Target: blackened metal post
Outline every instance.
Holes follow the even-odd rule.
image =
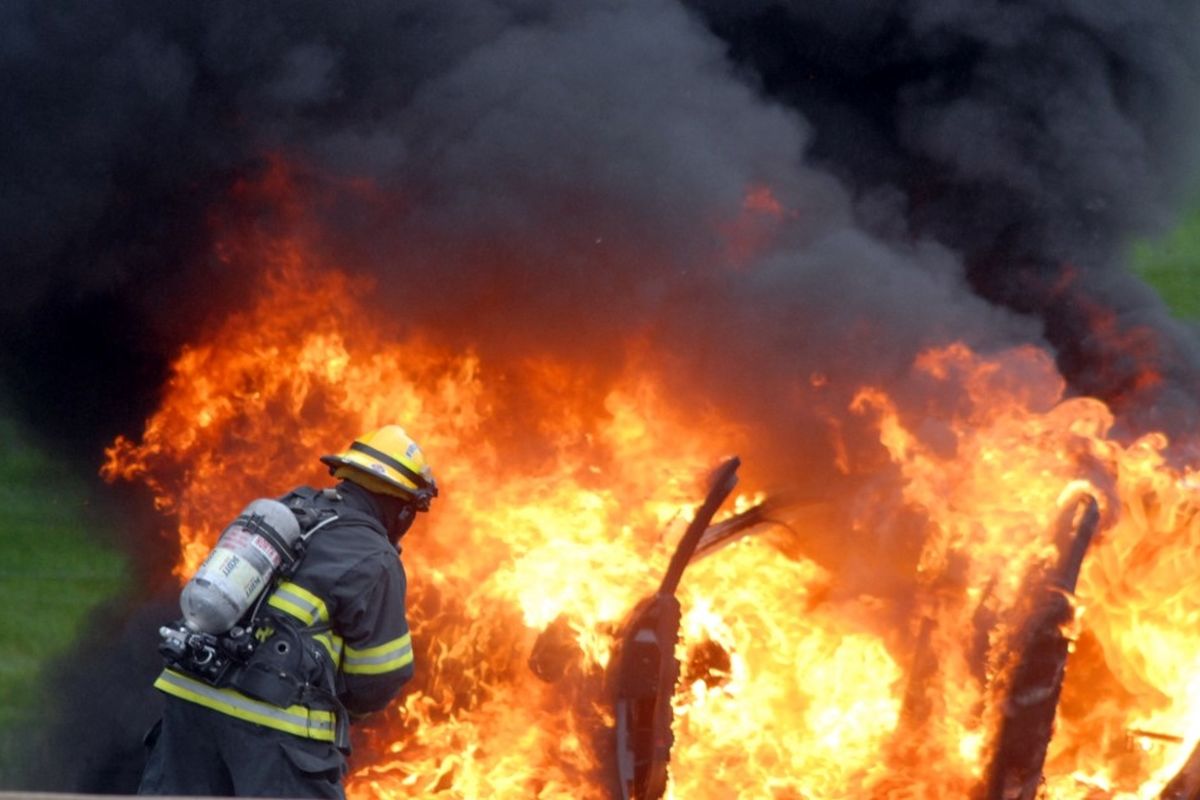
[[[1042,592],[1016,644],[1018,649],[1017,662],[1002,706],[1003,716],[987,778],[986,800],[1035,800],[1042,780],[1042,770],[1051,737],[1071,642],[1064,631],[1074,618],[1072,597],[1085,553],[1098,527],[1099,513],[1096,500],[1091,495],[1084,495],[1059,518],[1058,541],[1059,558],[1055,568],[1044,582]]]
[[[680,671],[680,665],[675,655],[681,616],[680,604],[674,594],[684,571],[714,514],[736,485],[739,459],[734,457],[721,464],[713,475],[707,495],[680,541],[658,590],[641,601],[625,623],[608,670],[608,678],[615,717],[616,796],[622,800],[657,800],[665,793],[670,752],[673,743],[671,702]]]

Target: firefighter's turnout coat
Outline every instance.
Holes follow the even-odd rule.
[[[388,541],[380,507],[369,492],[343,481],[336,495],[300,489],[318,509],[332,509],[339,518],[323,527],[309,539],[307,552],[292,576],[276,585],[259,612],[259,643],[251,659],[215,686],[182,670],[167,667],[156,680],[155,687],[169,695],[162,723],[147,737],[152,749],[139,793],[306,797],[340,797],[349,718],[382,709],[413,674],[412,644],[405,613],[405,577],[396,546]]]

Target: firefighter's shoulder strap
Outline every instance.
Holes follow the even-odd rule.
[[[297,518],[301,531],[300,541],[305,542],[320,529],[340,518],[339,510],[334,507],[342,499],[334,489],[318,490],[308,486],[300,486],[280,499]]]
[[[386,531],[378,520],[372,515],[342,505],[342,497],[335,488],[315,489],[308,486],[302,486],[293,490],[280,500],[296,514],[302,532],[301,541],[307,543],[308,539],[320,529],[329,524],[339,520],[363,524],[386,536]]]

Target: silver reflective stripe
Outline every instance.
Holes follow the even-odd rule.
[[[281,610],[298,619],[305,625],[311,625],[318,621],[328,622],[328,614],[323,600],[297,584],[290,582],[283,582],[277,587],[268,600],[268,605]]]
[[[411,634],[406,635],[380,646],[359,650],[346,646],[342,664],[344,672],[350,674],[378,674],[399,669],[413,662],[412,651]]]
[[[342,660],[344,645],[344,641],[342,637],[335,634],[333,635],[334,657],[335,666],[340,667]]]
[[[162,672],[154,684],[158,688],[173,695],[234,717],[304,737],[329,741],[333,741],[335,737],[334,713],[329,711],[310,710],[302,706],[292,706],[286,709],[254,700],[234,690],[217,688],[168,669]]]
[[[337,667],[341,665],[341,659],[343,643],[342,638],[331,632],[325,632],[313,636],[314,640],[321,644],[329,655],[334,666]]]

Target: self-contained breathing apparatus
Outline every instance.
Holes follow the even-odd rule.
[[[308,541],[319,530],[340,517],[334,509],[317,507],[316,497],[341,500],[334,489],[319,491],[304,487],[286,496],[283,500],[255,499],[225,528],[212,551],[182,591],[180,602],[183,618],[160,629],[161,642],[158,649],[169,665],[217,687],[228,684],[232,669],[249,665],[263,640],[271,637],[281,654],[300,649],[299,634],[295,627],[271,625],[259,614],[263,603],[281,581],[291,578],[306,553]],[[286,706],[290,701],[290,687],[273,685],[279,682],[256,680],[252,670],[239,670],[246,673],[239,687],[267,701]]]

